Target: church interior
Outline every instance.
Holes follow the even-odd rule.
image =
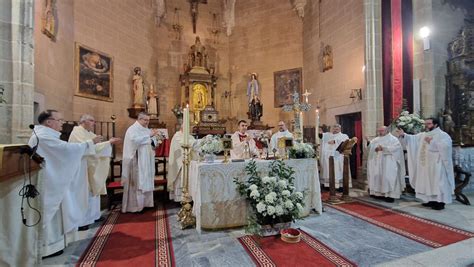
[[[470,179],[474,171],[474,0],[53,0],[1,0],[0,5],[0,247],[0,266],[123,266],[127,265],[158,266],[474,266],[474,182]],[[98,217],[86,224],[75,222],[76,209],[88,209],[87,205],[97,205]],[[96,194],[90,167],[101,165],[104,174]],[[59,231],[61,248],[53,249],[50,231]],[[79,126],[91,138],[72,140]],[[49,175],[65,186],[52,191]],[[47,142],[56,142],[58,150],[46,150]],[[44,220],[59,220],[59,230]],[[139,134],[146,136],[140,144],[134,143]],[[151,183],[152,188],[143,194],[145,183]]]

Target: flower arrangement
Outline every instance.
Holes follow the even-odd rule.
[[[183,110],[181,106],[177,104],[176,104],[171,111],[173,112],[173,113],[176,117],[178,119],[183,117]]]
[[[0,104],[5,103],[6,103],[6,101],[3,96],[4,90],[5,90],[3,86],[1,84],[0,86]]]
[[[246,174],[249,178],[244,182],[240,181],[234,177],[234,182],[237,186],[239,193],[249,201],[254,214],[249,220],[247,231],[253,233],[257,233],[263,225],[272,225],[294,221],[299,218],[304,206],[304,193],[295,191],[294,182],[294,170],[286,165],[283,161],[279,160],[272,161],[270,165],[270,170],[267,176],[262,176],[258,174],[255,160],[251,160],[245,167]]]
[[[292,158],[298,158],[296,159],[303,158],[313,158],[315,155],[315,151],[312,145],[313,144],[298,142],[294,142],[293,146],[289,150],[289,157]]]
[[[425,127],[424,124],[424,120],[420,118],[417,114],[411,114],[407,111],[402,111],[398,118],[396,118],[392,124],[396,127],[401,129],[405,132],[409,134],[415,134],[419,133],[423,131]]]
[[[218,136],[208,135],[196,142],[196,149],[201,155],[210,154],[216,154],[222,151],[223,151],[223,144]]]
[[[271,135],[271,131],[269,134],[268,131],[262,131],[258,137],[257,136],[257,140],[261,143],[263,147],[268,147],[270,142]]]

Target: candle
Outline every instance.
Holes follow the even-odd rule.
[[[303,113],[301,110],[300,115],[299,121],[300,127],[301,137],[303,137]],[[304,139],[302,138],[301,138],[302,140]]]
[[[183,143],[184,145],[188,145],[189,143],[189,108],[187,107],[183,109],[183,132],[184,136],[183,139]]]
[[[316,115],[315,132],[315,141],[316,145],[319,145],[320,142],[319,137],[319,110],[320,109],[316,108]]]

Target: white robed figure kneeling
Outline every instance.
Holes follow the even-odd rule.
[[[110,140],[103,142],[97,143],[95,147],[95,155],[87,155],[82,158],[81,165],[81,177],[83,177],[83,183],[79,184],[76,190],[81,187],[81,191],[86,191],[88,196],[85,202],[80,200],[78,203],[85,203],[87,211],[82,221],[79,225],[79,230],[87,230],[88,226],[101,218],[100,203],[100,195],[106,195],[106,185],[105,183],[109,173],[110,167],[110,159],[112,155],[112,145],[120,141],[120,138],[111,138]],[[95,118],[88,114],[83,114],[80,119],[80,125],[74,127],[70,135],[69,140],[70,143],[79,143],[86,142],[95,138],[97,135],[93,133],[95,122]]]
[[[452,140],[450,136],[439,128],[439,121],[434,118],[425,119],[425,127],[426,131],[415,135],[406,134],[400,129],[400,140],[402,144],[406,145],[408,156],[408,171],[411,186],[415,188],[416,197],[423,201],[423,206],[430,207],[436,210],[442,210],[446,204],[452,203],[452,197],[455,185],[454,178],[454,172],[452,156]]]
[[[182,172],[183,164],[183,150],[182,145],[184,133],[183,132],[183,126],[181,126],[181,129],[173,135],[170,146],[169,160],[169,164],[167,180],[167,188],[169,192],[169,197],[176,202],[180,202],[182,199],[182,182],[183,170]],[[195,141],[194,137],[189,136],[189,143],[191,147]],[[191,149],[191,158],[196,158],[196,154],[195,154],[193,149]]]
[[[73,144],[60,140],[61,131],[64,120],[61,113],[55,110],[47,110],[38,115],[38,122],[41,124],[34,127],[35,134],[32,135],[28,143],[30,147],[37,147],[37,153],[44,158],[45,161],[41,169],[43,180],[42,190],[39,195],[42,199],[44,213],[42,215],[42,221],[43,233],[41,243],[41,253],[42,257],[59,255],[67,245],[65,235],[73,231],[76,231],[87,209],[81,209],[75,201],[80,198],[75,194],[84,194],[79,190],[74,189],[83,182],[80,175],[81,159],[85,154],[94,154],[95,144],[103,139],[100,136],[86,142]]]
[[[156,129],[147,129],[150,118],[147,113],[139,113],[137,121],[127,129],[125,136],[124,142],[122,166],[122,177],[121,181],[124,188],[122,203],[122,212],[140,212],[146,207],[154,207],[153,197],[155,170],[155,152],[154,147],[158,145],[160,141],[155,138],[160,132]]]
[[[399,199],[401,194],[405,188],[405,166],[403,150],[399,140],[389,132],[387,127],[383,126],[378,128],[378,137],[377,137],[370,141],[367,168],[367,173],[370,191],[370,195],[376,197],[382,197],[387,202],[394,202],[394,199]]]
[[[341,126],[338,124],[336,124],[331,127],[331,132],[322,134],[321,148],[320,157],[322,170],[321,175],[321,182],[325,187],[329,187],[329,157],[333,155],[334,159],[335,187],[336,188],[342,188],[343,169],[344,163],[344,155],[341,154],[336,150],[340,144],[349,139],[349,137],[345,134],[341,133]],[[350,187],[351,183],[350,171],[349,175]]]

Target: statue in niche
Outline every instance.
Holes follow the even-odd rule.
[[[454,130],[455,124],[452,118],[452,111],[449,109],[445,109],[443,115],[442,114],[443,122],[443,130],[451,136],[455,135],[454,134]]]
[[[256,73],[251,73],[250,77],[250,81],[248,83],[247,90],[248,102],[249,110],[248,115],[249,113],[249,118],[253,121],[260,121],[260,119],[263,114],[263,106],[260,100],[259,96],[259,92],[260,90],[258,81]]]
[[[42,27],[41,32],[47,36],[49,38],[54,41],[55,39],[55,28],[56,20],[54,16],[53,0],[45,0],[45,5],[42,17]]]
[[[144,106],[144,83],[143,79],[141,75],[141,68],[139,67],[135,67],[134,70],[134,74],[132,80],[132,91],[134,96],[133,99],[133,107],[136,108],[143,108]]]
[[[323,72],[324,72],[333,68],[333,58],[332,47],[329,45],[325,45],[325,47],[322,43],[323,48],[322,51],[322,68]]]
[[[158,96],[157,92],[156,92],[153,84],[151,84],[147,96],[147,113],[150,114],[151,117],[155,118],[159,116],[158,100]]]
[[[188,64],[191,68],[196,67],[202,67],[206,69],[207,69],[207,54],[205,46],[202,45],[199,36],[197,36],[195,42],[195,44],[191,46],[190,51],[188,55]]]

